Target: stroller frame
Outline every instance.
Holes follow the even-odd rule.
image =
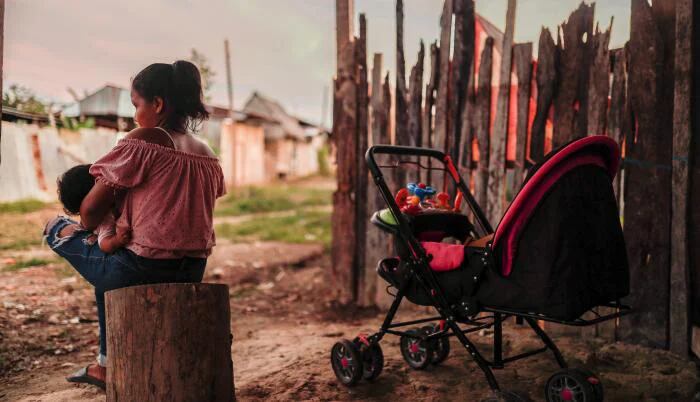
[[[377,345],[386,334],[429,341],[450,337],[456,337],[483,372],[491,389],[495,392],[500,392],[499,385],[492,370],[503,368],[506,364],[542,353],[551,351],[560,368],[565,370],[568,366],[564,358],[554,342],[538,324],[538,320],[573,326],[587,326],[618,318],[629,313],[632,309],[618,300],[597,307],[611,307],[617,310],[609,314],[599,315],[595,308],[588,310],[596,316],[591,319],[578,318],[571,321],[564,321],[540,314],[515,311],[499,308],[481,307],[480,311],[488,314],[467,319],[458,317],[448,303],[434,274],[429,265],[430,260],[418,241],[413,235],[382,174],[381,168],[399,168],[400,164],[379,166],[375,159],[375,155],[380,154],[403,156],[428,157],[429,161],[436,159],[444,164],[444,168],[436,168],[429,165],[428,170],[441,170],[453,180],[484,234],[489,234],[494,232],[483,211],[478,204],[455,167],[450,156],[438,150],[403,146],[375,145],[368,149],[366,156],[367,165],[380,194],[396,219],[400,239],[412,252],[412,257],[408,263],[418,282],[432,299],[432,305],[437,311],[438,315],[416,320],[400,322],[393,322],[396,313],[404,297],[404,289],[399,289],[391,306],[378,332],[359,338],[366,346]],[[502,322],[511,317],[515,317],[516,323],[521,325],[526,322],[542,341],[543,347],[506,357],[503,356]],[[493,360],[488,360],[468,338],[466,334],[493,327]],[[398,328],[436,321],[440,322],[440,330],[428,335],[418,335],[414,332],[397,330]]]

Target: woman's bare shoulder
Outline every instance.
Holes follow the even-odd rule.
[[[206,141],[200,137],[193,135],[188,135],[188,140],[189,138],[188,144],[190,148],[190,152],[195,153],[201,155],[212,157],[218,157],[213,151]]]
[[[168,147],[172,149],[172,144],[170,140],[161,130],[154,128],[136,128],[128,133],[125,138],[130,139],[136,139],[151,143]]]

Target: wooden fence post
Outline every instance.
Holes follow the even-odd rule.
[[[432,147],[439,150],[447,151],[449,127],[449,91],[451,79],[450,72],[450,57],[453,5],[453,0],[445,0],[440,22],[441,29],[439,53],[439,78],[435,106],[435,115],[434,134],[432,142]],[[443,188],[439,185],[444,182],[444,173],[437,171],[432,171],[427,183],[436,188]]]
[[[367,245],[365,257],[365,268],[366,298],[367,304],[375,304],[381,308],[387,308],[392,301],[386,293],[375,271],[376,265],[380,259],[385,258],[388,254],[390,249],[386,233],[382,232],[377,228],[370,226],[367,231]],[[388,111],[384,106],[384,100],[382,74],[382,53],[375,53],[373,63],[371,93],[371,145],[390,143],[388,128]],[[386,207],[384,202],[375,184],[370,180],[368,184],[368,207],[367,220],[376,211]]]
[[[396,0],[396,69],[395,110],[395,140],[396,144],[405,145],[411,145],[408,130],[408,124],[407,91],[405,75],[405,59],[404,54],[403,31],[404,14],[403,11],[403,0]]]
[[[557,87],[558,79],[558,48],[555,44],[550,32],[547,28],[542,28],[538,45],[538,58],[536,72],[537,93],[536,112],[531,131],[530,152],[530,159],[536,163],[542,160],[544,156],[545,146],[545,134],[546,124]]]
[[[664,86],[672,83],[664,73],[666,47],[653,11],[646,0],[632,0],[631,28],[629,46],[629,80],[628,93],[631,117],[636,131],[627,138],[625,160],[624,229],[629,259],[631,293],[627,301],[636,308],[636,313],[621,319],[618,330],[621,340],[664,349],[668,347],[670,238],[670,194],[671,188],[670,173],[672,142],[671,129],[659,115],[664,110],[663,103],[670,100],[663,97]]]
[[[687,357],[689,348],[689,316],[690,300],[689,289],[688,210],[689,184],[688,167],[692,129],[691,124],[692,56],[693,0],[676,0],[675,58],[674,79],[673,137],[672,186],[671,190],[672,198],[671,237],[670,300],[669,304],[670,312],[669,332],[670,350],[683,357]]]
[[[357,137],[355,150],[357,179],[355,195],[356,221],[355,236],[356,234],[354,279],[356,283],[354,299],[361,305],[373,304],[373,300],[368,300],[367,294],[375,294],[371,286],[375,278],[366,278],[367,273],[365,267],[366,263],[365,256],[367,245],[368,205],[368,198],[369,172],[365,162],[364,156],[368,147],[369,127],[368,115],[369,111],[367,56],[367,38],[366,19],[364,14],[360,14],[359,19],[360,36],[356,39],[355,54],[357,70],[357,127],[355,132]],[[374,277],[375,273],[370,275]]]
[[[506,27],[503,39],[502,48],[496,113],[491,141],[491,148],[489,158],[488,198],[487,216],[492,226],[496,226],[503,215],[505,208],[506,196],[506,151],[509,117],[509,104],[511,85],[512,52],[515,18],[516,0],[509,0],[506,21]]]
[[[691,106],[691,121],[692,137],[688,159],[689,166],[690,192],[688,205],[696,206],[688,210],[688,238],[690,281],[690,290],[691,296],[690,307],[692,327],[691,336],[691,349],[696,357],[700,357],[700,208],[695,207],[700,204],[700,102],[697,101],[697,97],[700,93],[700,63],[694,56],[691,62],[692,71]],[[696,40],[700,31],[700,8],[693,7],[693,25],[692,29],[693,37],[691,43],[693,55],[700,55],[700,40]]]
[[[512,180],[508,182],[508,193],[514,198],[524,178],[528,168],[527,157],[527,149],[528,125],[530,113],[531,86],[532,70],[532,43],[516,44],[513,49],[514,65],[518,80],[517,101],[516,144],[516,152],[513,171],[513,176]]]
[[[611,52],[613,63],[613,76],[611,94],[607,122],[607,131],[609,136],[622,146],[627,130],[624,128],[630,125],[626,124],[627,94],[627,61],[625,48],[616,49]],[[618,198],[618,205],[621,197],[620,190],[620,180],[622,173],[618,172],[613,183],[614,191]]]
[[[107,342],[109,353],[107,376],[107,401],[235,401],[231,353],[230,310],[228,286],[220,284],[182,283],[166,284],[135,286],[114,290],[106,293],[106,310]]]
[[[434,121],[433,116],[433,108],[435,104],[435,92],[437,88],[439,80],[439,56],[440,52],[437,42],[432,42],[430,49],[430,74],[429,81],[426,86],[425,95],[425,99],[423,111],[422,126],[422,142],[421,146],[429,148],[433,148],[432,136],[433,138],[433,125]]]
[[[333,136],[337,151],[336,161],[337,165],[337,188],[333,195],[331,263],[331,275],[336,286],[337,298],[340,303],[347,303],[353,301],[355,290],[355,247],[356,238],[355,234],[356,220],[355,196],[357,172],[356,144],[357,114],[357,92],[354,42],[350,33],[352,16],[349,20],[343,12],[352,9],[352,0],[337,0],[336,5],[338,37],[338,64],[335,82],[334,101]],[[348,38],[344,44],[339,41],[343,38]]]
[[[461,147],[462,117],[467,104],[469,77],[473,65],[475,34],[474,0],[454,0],[454,11],[455,19],[454,34],[453,57],[451,70],[452,74],[450,82],[448,113],[450,117],[447,151],[456,164],[460,159],[460,153],[464,151]]]
[[[422,100],[424,63],[425,51],[423,41],[421,40],[416,64],[412,67],[410,75],[408,91],[408,121],[407,128],[409,143],[412,146],[421,146],[422,142]]]
[[[560,76],[559,87],[554,101],[555,109],[555,122],[552,142],[554,149],[576,138],[586,136],[587,132],[586,122],[587,114],[587,94],[591,52],[591,40],[593,24],[594,4],[588,5],[582,2],[577,10],[572,13],[566,22],[562,23],[561,28],[563,39],[560,50]]]
[[[479,156],[477,170],[475,180],[475,196],[476,200],[483,210],[487,205],[488,176],[489,170],[490,132],[491,94],[492,84],[493,38],[488,37],[485,41],[480,58],[480,62],[478,74],[478,81],[475,98],[474,126],[475,124],[474,134],[477,140]]]
[[[589,73],[588,86],[587,135],[602,135],[606,134],[606,123],[607,117],[610,76],[610,59],[609,42],[612,26],[612,19],[609,28],[604,32],[599,31],[598,25],[596,25],[595,31],[591,39],[591,44],[590,48],[592,59],[592,63]]]

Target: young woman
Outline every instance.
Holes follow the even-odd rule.
[[[139,127],[131,132],[106,155],[94,163],[89,171],[97,181],[80,206],[80,224],[61,216],[48,223],[45,232],[49,246],[68,261],[95,289],[100,331],[100,352],[97,365],[90,365],[69,376],[67,381],[93,384],[105,388],[106,343],[104,291],[141,284],[175,282],[201,282],[207,259],[215,243],[212,219],[215,200],[225,193],[223,174],[218,160],[208,146],[190,133],[208,116],[202,101],[201,79],[198,69],[188,61],[177,61],[171,65],[159,63],[148,66],[132,80],[131,99],[136,109],[135,119]],[[113,254],[105,254],[95,245],[85,240],[115,205],[118,198],[121,209],[116,227],[130,230],[131,241]]]

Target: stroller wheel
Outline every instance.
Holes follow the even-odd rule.
[[[432,357],[432,351],[428,342],[422,339],[409,337],[410,336],[402,336],[400,340],[400,347],[403,358],[411,368],[419,370],[425,368],[430,364]],[[411,329],[405,333],[417,336],[422,335],[422,331],[416,329]]]
[[[449,355],[450,351],[450,342],[448,337],[444,337],[439,339],[431,341],[430,347],[432,351],[431,364],[437,365],[441,363],[446,360]],[[426,334],[431,334],[439,331],[439,327],[437,324],[433,324],[433,325],[422,327]]]
[[[573,369],[569,369],[569,371],[575,371],[579,373],[585,377],[588,383],[592,385],[595,395],[595,399],[592,401],[597,402],[604,400],[604,391],[602,381],[592,372],[585,369],[575,368]]]
[[[574,401],[579,402],[597,402],[602,401],[602,387],[599,394],[595,391],[595,385],[601,382],[594,376],[589,377],[585,371],[576,369],[564,369],[552,375],[547,382],[545,386],[545,397],[548,402]]]
[[[363,378],[368,381],[372,381],[378,377],[382,371],[384,362],[383,353],[379,344],[376,343],[369,346],[362,344],[360,349],[363,363]]]
[[[334,372],[339,381],[344,385],[351,386],[357,383],[361,378],[363,374],[363,364],[360,352],[357,347],[353,342],[344,339],[334,344],[331,351],[331,364]]]

